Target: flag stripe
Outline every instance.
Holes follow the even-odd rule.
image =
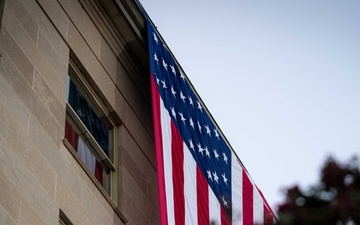
[[[198,166],[196,169],[197,191],[197,197],[198,217],[198,224],[201,225],[209,224],[209,207],[208,190],[209,188],[207,182],[207,181]]]
[[[171,166],[172,159],[171,142],[172,138],[171,135],[172,135],[170,127],[170,120],[171,122],[169,115],[167,111],[163,105],[163,102],[161,98],[160,102],[161,114],[161,127],[163,134],[163,149],[164,149],[163,153],[164,159],[163,157],[164,167],[165,186],[166,194],[166,203],[168,215],[168,223],[171,224],[175,224],[174,205],[173,183],[172,176],[173,175],[172,170],[172,164]]]
[[[276,222],[276,217],[268,203],[265,198],[263,194],[259,188],[257,187],[256,187],[258,191],[262,198],[264,205],[264,224],[272,224]]]
[[[245,170],[243,170],[243,177],[242,175],[243,181],[243,224],[246,225],[254,224],[253,213],[253,186]]]
[[[173,174],[172,179],[173,177],[174,193],[173,191],[174,197],[174,209],[175,219],[176,225],[185,225],[185,211],[184,188],[184,170],[183,165],[184,159],[183,146],[183,142],[179,133],[176,127],[173,122],[171,122],[172,144],[172,168]]]
[[[224,210],[225,209],[221,208],[221,225],[231,225],[231,222],[228,216]]]
[[[152,95],[153,113],[154,135],[154,141],[156,152],[157,179],[158,187],[158,196],[160,216],[160,223],[163,225],[168,225],[167,208],[166,201],[167,201],[165,184],[164,169],[164,164],[163,147],[162,143],[163,143],[162,128],[161,124],[160,101],[158,90],[152,74],[150,72],[151,91]]]
[[[186,145],[184,143],[184,195],[186,196],[185,201],[185,224],[188,225],[196,224],[198,223],[197,216],[198,215],[197,211],[197,205],[195,201],[197,199],[196,178],[196,173],[197,167],[196,163],[194,159]]]
[[[210,187],[209,186],[209,191],[208,195],[209,199],[209,217],[210,222],[214,223],[215,224],[220,224],[221,218],[221,206],[218,200]]]
[[[255,224],[263,224],[264,220],[264,204],[263,200],[256,187],[254,188],[253,189],[254,193],[253,194],[253,201],[254,207],[253,211],[254,215],[254,220]]]
[[[264,223],[265,225],[272,224],[273,222],[273,216],[270,211],[268,207],[267,208],[266,204],[264,204]]]
[[[242,167],[241,167],[239,162],[236,157],[232,157],[232,180],[231,178],[232,186],[232,211],[233,209],[232,216],[232,224],[237,225],[242,225],[243,223],[243,218],[242,214],[243,206],[243,192],[242,194],[243,186],[242,180],[243,174],[242,176],[243,171]]]

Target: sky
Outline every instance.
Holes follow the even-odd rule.
[[[313,0],[291,1],[284,0],[262,1],[225,0],[221,1],[209,0],[139,0],[143,6],[221,130],[274,211],[283,199],[283,190],[296,184],[305,189],[318,182],[321,168],[326,158],[330,155],[343,162],[347,161],[353,156],[360,156],[360,0]]]

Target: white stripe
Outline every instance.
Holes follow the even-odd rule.
[[[197,202],[196,175],[196,163],[191,153],[187,147],[185,143],[183,143],[184,147],[184,184],[185,206],[185,224],[187,225],[198,224],[197,209]]]
[[[233,153],[231,159],[232,166],[231,168],[232,180],[231,178],[232,185],[231,190],[232,188],[232,224],[235,225],[242,225],[243,223],[243,218],[242,214],[243,206],[243,197],[242,190],[243,192],[242,176],[243,168],[242,168],[237,160],[236,156]]]
[[[209,200],[209,208],[210,224],[221,224],[221,210],[219,201],[213,191],[210,186],[208,186]]]
[[[175,224],[174,209],[173,187],[172,172],[172,157],[171,152],[172,154],[171,147],[171,134],[170,117],[168,112],[164,106],[163,100],[160,97],[160,109],[162,137],[163,145],[163,155],[164,169],[165,187],[166,195],[166,199],[168,218],[168,224]]]
[[[77,151],[79,156],[81,159],[85,164],[93,175],[95,175],[96,162],[96,158],[95,157],[91,151],[86,145],[82,138],[80,137],[79,136],[78,143],[78,147]]]
[[[264,203],[262,198],[255,185],[254,184],[253,199],[254,208],[253,212],[254,218],[254,222],[257,224],[263,224],[264,220]]]

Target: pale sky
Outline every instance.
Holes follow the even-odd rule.
[[[360,157],[360,0],[305,0],[299,1],[277,0],[270,1],[214,0],[139,0],[145,9],[215,120],[271,206],[276,212],[276,205],[282,201],[283,197],[281,190],[294,184],[298,184],[305,189],[318,181],[321,166],[328,155],[332,155],[343,161],[355,155]]]

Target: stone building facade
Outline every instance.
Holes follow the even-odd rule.
[[[145,19],[138,4],[133,0],[0,0],[0,162],[0,225],[31,224],[101,225],[120,224],[158,224],[159,218],[157,198],[157,187],[153,138],[149,76]]]

